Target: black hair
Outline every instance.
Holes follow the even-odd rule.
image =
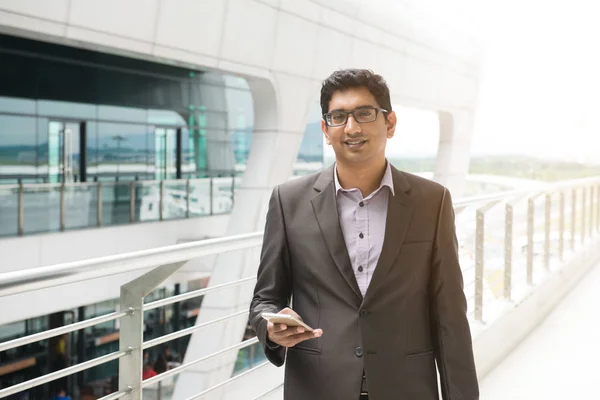
[[[329,104],[334,93],[338,91],[342,91],[349,88],[366,87],[373,96],[380,107],[390,112],[392,111],[389,89],[386,82],[382,76],[374,73],[370,70],[362,69],[347,69],[335,71],[322,83],[320,102],[323,115],[329,112]]]

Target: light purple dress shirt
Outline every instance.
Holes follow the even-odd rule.
[[[388,161],[383,178],[378,189],[364,198],[358,188],[345,189],[341,187],[337,173],[337,168],[334,169],[336,197],[339,219],[348,252],[359,288],[364,298],[380,255],[384,241],[388,201],[388,191],[385,187],[389,188],[389,192],[395,196],[391,168]]]

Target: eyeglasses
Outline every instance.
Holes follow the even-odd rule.
[[[388,113],[386,109],[371,107],[363,107],[350,111],[334,111],[329,113],[323,114],[324,119],[326,123],[329,127],[333,127],[342,126],[346,124],[350,114],[354,116],[355,121],[359,123],[367,123],[372,122],[376,120],[379,112]]]

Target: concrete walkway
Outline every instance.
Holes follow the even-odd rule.
[[[481,383],[481,400],[559,400],[600,399],[600,369],[598,365],[600,357],[600,264],[590,271],[535,331],[522,343],[493,371]]]

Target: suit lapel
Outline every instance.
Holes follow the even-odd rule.
[[[410,190],[410,186],[403,173],[392,167],[392,172],[395,192],[395,196],[389,193],[386,223],[384,241],[381,253],[372,278],[367,290],[365,301],[376,293],[377,288],[385,279],[390,269],[395,262],[409,226],[413,212],[413,202],[408,194]]]
[[[334,165],[322,172],[313,188],[318,192],[311,202],[325,244],[337,268],[360,301],[362,301],[362,296],[356,280],[341,228],[338,214],[333,171]]]

